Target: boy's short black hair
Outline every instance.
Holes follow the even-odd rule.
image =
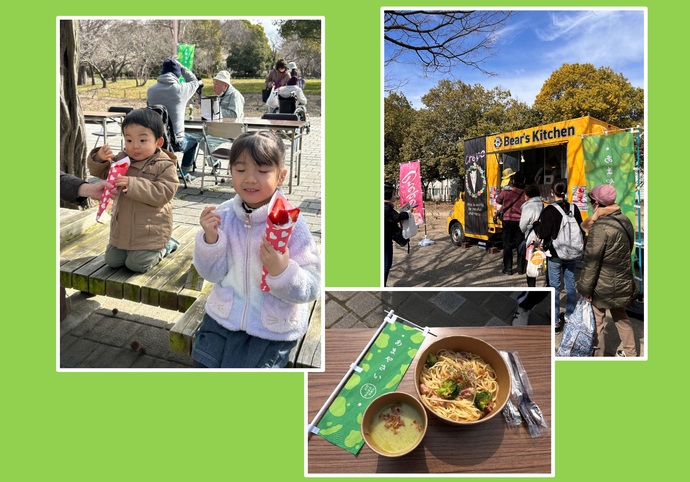
[[[164,137],[165,133],[165,127],[163,123],[162,118],[158,113],[150,109],[141,108],[139,109],[135,109],[126,115],[122,122],[122,132],[124,135],[124,129],[129,125],[135,124],[150,129],[153,133],[156,139]]]

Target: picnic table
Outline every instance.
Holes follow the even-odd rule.
[[[429,425],[424,439],[414,451],[397,459],[378,455],[365,445],[356,456],[319,436],[309,434],[307,445],[307,470],[308,474],[439,473],[496,474],[553,474],[552,459],[553,442],[551,430],[544,430],[541,436],[532,438],[525,425],[518,427],[507,426],[501,413],[484,423],[469,427],[459,427],[445,423],[429,413]],[[549,426],[552,418],[552,379],[553,367],[552,328],[548,326],[488,326],[476,327],[430,328],[435,337],[428,334],[419,350],[419,354],[431,343],[441,337],[452,335],[474,336],[491,344],[498,350],[517,351],[530,379],[535,395],[533,399],[539,406]],[[326,359],[326,372],[308,374],[308,420],[312,421],[349,368],[375,333],[376,329],[327,329],[325,333]],[[413,377],[416,360],[414,360],[396,390],[416,395]]]
[[[95,208],[83,211],[78,211],[65,209],[60,209],[61,234],[60,257],[60,282],[63,287],[70,288],[95,295],[101,295],[138,302],[173,310],[185,312],[201,294],[204,281],[198,274],[192,263],[193,241],[197,230],[193,226],[175,223],[172,236],[182,245],[158,264],[145,273],[136,273],[125,267],[114,269],[106,265],[104,255],[109,237],[109,224],[95,223]]]

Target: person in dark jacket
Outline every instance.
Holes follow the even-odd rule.
[[[503,172],[502,190],[497,197],[496,202],[501,205],[501,211],[504,213],[502,223],[503,265],[503,273],[509,275],[513,275],[513,252],[520,244],[524,239],[524,235],[520,229],[519,224],[521,216],[521,208],[525,201],[524,194],[524,177],[522,173],[513,171],[511,168],[505,168]],[[517,260],[517,272],[524,275],[526,271],[526,262],[525,258],[518,255]]]
[[[394,207],[396,196],[396,190],[394,186],[387,184],[384,187],[384,286],[386,286],[387,280],[393,261],[393,231],[397,223],[409,218],[409,213],[404,211],[402,212],[397,212]]]
[[[563,180],[557,180],[552,184],[551,193],[555,201],[544,208],[540,220],[534,224],[535,231],[541,240],[543,246],[548,247],[547,260],[547,269],[549,281],[549,285],[555,289],[554,298],[554,314],[557,318],[555,328],[556,334],[562,330],[564,324],[574,311],[577,303],[577,293],[575,279],[577,260],[561,260],[551,242],[558,236],[562,219],[562,215],[554,205],[558,205],[567,214],[570,210],[570,203],[565,199],[567,195],[567,183]],[[560,293],[564,284],[566,292],[566,306],[565,313],[560,313]],[[581,214],[577,206],[573,204],[574,215],[578,225],[582,224]]]
[[[591,301],[596,323],[596,335],[594,356],[604,356],[606,323],[605,319],[607,309],[610,313],[621,340],[621,350],[617,351],[616,356],[637,357],[634,333],[625,308],[634,294],[635,288],[632,267],[631,253],[634,248],[634,227],[628,217],[622,213],[620,208],[615,202],[617,193],[614,187],[609,185],[598,185],[589,194],[590,201],[595,213],[581,224],[588,233],[588,239],[584,253],[584,266],[577,285],[577,291],[586,299]]]

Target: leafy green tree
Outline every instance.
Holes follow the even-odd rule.
[[[282,20],[273,22],[278,28],[278,33],[284,40],[279,48],[280,56],[287,60],[296,62],[301,71],[302,75],[306,77],[310,76],[319,77],[321,70],[321,20]]]
[[[402,93],[391,93],[384,100],[384,162],[386,169],[385,177],[390,180],[396,179],[399,163],[410,159],[402,159],[400,151],[406,138],[411,135],[410,128],[413,123],[416,112],[410,103]]]
[[[523,128],[538,124],[538,118],[529,106],[512,98],[509,91],[495,88],[489,90],[478,84],[472,86],[459,81],[442,80],[423,97],[422,101],[426,107],[417,111],[412,125],[400,151],[400,159],[422,159],[422,175],[425,182],[464,176],[464,139]]]
[[[191,20],[188,25],[183,31],[184,35],[178,39],[179,43],[191,44],[195,45],[193,72],[200,74],[213,75],[219,70],[225,68],[223,60],[222,49],[222,39],[221,22],[217,20]]]
[[[551,75],[544,84],[534,103],[534,108],[541,112],[544,122],[555,122],[588,115],[623,128],[633,127],[644,120],[644,89],[634,87],[622,74],[616,73],[609,67],[596,68],[591,63],[584,64],[564,64]]]
[[[228,68],[232,70],[235,77],[259,77],[263,75],[270,62],[271,56],[271,50],[263,26],[256,24],[252,24],[246,20],[242,20],[236,26],[236,30],[233,34],[228,46],[229,53],[226,58],[226,64]]]
[[[311,42],[321,43],[321,20],[281,20],[273,22],[278,28],[278,32],[281,37],[285,39],[296,37],[304,41]]]

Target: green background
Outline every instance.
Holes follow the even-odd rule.
[[[331,287],[379,285],[380,135],[380,1],[323,2],[310,0],[214,3],[120,1],[112,4],[89,1],[64,2],[62,7],[47,2],[6,6],[2,38],[6,51],[2,77],[5,110],[1,201],[2,213],[3,290],[2,409],[0,464],[5,480],[301,480],[304,476],[304,376],[299,373],[56,373],[56,154],[56,17],[71,15],[281,16],[298,15],[325,16],[325,121],[326,155],[325,210],[326,284]],[[649,356],[648,362],[560,362],[556,364],[555,467],[557,480],[642,480],[677,473],[686,451],[681,451],[688,426],[684,399],[687,359],[681,349],[688,334],[687,311],[678,301],[683,283],[671,280],[685,276],[687,217],[672,213],[682,206],[676,193],[686,192],[685,129],[688,101],[684,70],[688,7],[658,1],[649,7],[648,118],[648,249],[654,262],[648,264]],[[274,385],[276,396],[266,398],[265,387]],[[608,2],[626,7],[642,2]]]

